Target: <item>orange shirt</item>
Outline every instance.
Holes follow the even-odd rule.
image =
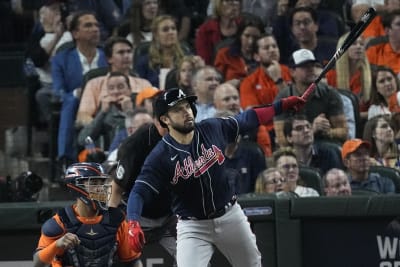
[[[358,71],[350,77],[350,88],[353,93],[359,96],[361,93],[361,73],[362,72]],[[335,69],[333,69],[329,71],[328,72],[326,75],[328,85],[337,88],[337,73]],[[348,89],[346,88],[340,88],[343,89]]]
[[[254,72],[242,80],[240,87],[240,100],[241,106],[244,110],[250,106],[256,106],[260,105],[269,104],[273,102],[278,92],[278,87],[271,78],[267,75],[262,67],[258,67]],[[290,82],[291,78],[289,70],[287,66],[280,64],[281,68],[282,78],[285,82]]]
[[[235,56],[231,55],[229,51],[230,47],[224,47],[218,50],[215,60],[214,65],[217,69],[221,72],[227,82],[228,81],[234,79],[243,79],[248,73],[248,69],[244,59],[240,56]]]
[[[133,260],[139,257],[141,253],[136,253],[131,250],[128,241],[128,225],[126,221],[127,220],[123,220],[117,232],[116,236],[116,240],[118,243],[117,255],[118,255],[120,261],[124,262],[128,262]],[[42,233],[40,237],[38,245],[37,250],[43,249],[51,244],[62,236],[57,236],[53,237],[47,236]],[[102,219],[102,215],[91,218],[77,216],[77,219],[84,224],[95,224],[99,223]],[[64,225],[61,220],[57,213],[53,217],[58,224],[64,229]],[[51,266],[54,267],[62,267],[61,261],[54,259]],[[57,256],[62,256],[61,254]]]
[[[365,38],[373,37],[372,38],[381,36],[385,35],[384,27],[383,27],[381,15],[380,17],[379,15],[375,17],[361,35]]]
[[[379,44],[369,47],[366,52],[368,59],[370,63],[370,64],[387,66],[388,67],[392,68],[395,73],[398,74],[400,73],[400,53],[396,53],[388,42],[383,43]]]

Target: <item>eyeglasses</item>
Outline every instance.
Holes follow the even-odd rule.
[[[284,178],[273,178],[275,179],[268,180],[264,183],[268,184],[272,184],[285,183],[286,181],[286,179]]]
[[[305,124],[303,125],[297,125],[294,127],[293,128],[294,131],[299,131],[310,130],[311,128],[311,124]]]
[[[298,167],[298,165],[296,164],[283,164],[285,165],[281,165],[280,168],[283,169],[287,171],[291,169],[297,169]]]
[[[293,21],[293,26],[299,27],[297,26],[304,25],[306,27],[310,25],[313,21],[314,20],[309,19],[306,19],[302,20],[297,20]]]

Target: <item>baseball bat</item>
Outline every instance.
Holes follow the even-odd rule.
[[[376,10],[371,6],[363,15],[358,23],[354,27],[350,32],[344,41],[341,47],[337,49],[335,53],[329,61],[324,67],[320,74],[310,86],[306,90],[301,97],[306,100],[315,89],[317,84],[334,65],[335,63],[346,51],[356,40],[370,23],[376,15]]]

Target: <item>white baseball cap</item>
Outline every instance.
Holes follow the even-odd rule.
[[[311,51],[307,49],[300,49],[293,52],[291,62],[292,63],[291,66],[293,67],[297,67],[306,63],[313,62],[318,62],[315,57],[312,51]]]

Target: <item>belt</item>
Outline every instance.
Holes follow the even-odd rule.
[[[218,218],[226,214],[232,207],[236,202],[237,200],[235,195],[223,208],[222,208],[207,215],[207,216],[199,218],[190,216],[178,216],[178,219],[185,220],[202,220],[213,219]]]

